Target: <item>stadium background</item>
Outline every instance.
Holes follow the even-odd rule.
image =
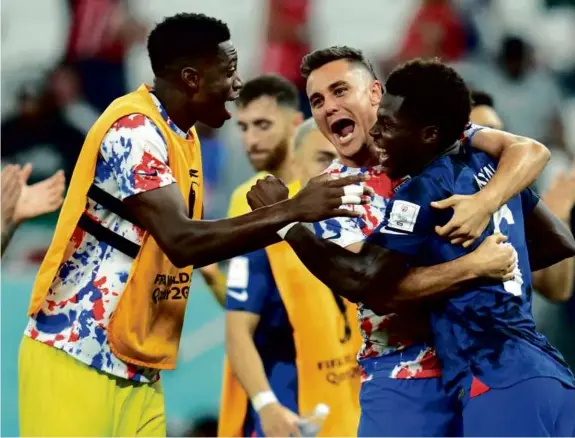
[[[312,49],[340,43],[364,49],[382,75],[402,57],[417,55],[439,55],[452,61],[475,87],[494,94],[496,106],[510,131],[520,134],[524,126],[553,150],[552,162],[538,182],[538,190],[545,191],[559,170],[569,168],[575,154],[575,0],[400,0],[209,0],[3,0],[1,8],[2,163],[32,161],[36,167],[32,178],[41,179],[60,166],[69,166],[79,145],[54,127],[53,138],[20,143],[4,136],[7,123],[23,118],[25,103],[42,102],[47,89],[52,97],[46,110],[61,114],[63,123],[82,134],[98,114],[100,103],[87,97],[105,88],[111,93],[113,85],[130,89],[152,78],[145,51],[145,34],[159,18],[178,12],[203,12],[227,21],[240,56],[239,69],[244,81],[265,70],[277,70],[269,56],[274,53],[289,71],[298,58],[271,49],[270,41],[286,37],[269,31],[269,20],[295,20],[306,44]],[[208,436],[213,433],[211,419],[217,419],[223,352],[223,314],[198,274],[194,279],[185,327],[178,371],[163,373],[170,433],[176,435]],[[1,436],[17,436],[17,354],[34,274],[50,240],[56,214],[22,225],[2,262],[1,331]],[[218,132],[204,131],[203,151],[210,185],[207,206],[210,217],[220,217],[225,213],[229,196],[234,187],[252,174],[232,120]],[[509,35],[521,38],[534,49],[534,83],[513,84],[487,80],[497,72],[495,60],[503,40]],[[556,305],[537,299],[534,310],[540,326],[574,363],[575,351],[575,302]],[[121,15],[114,8],[120,4],[126,7],[125,33],[131,43],[115,52],[100,55],[97,48],[106,32],[96,32]],[[557,115],[561,121],[549,129],[541,123],[542,115]],[[513,96],[518,89],[521,99],[515,102],[498,102],[498,96]],[[513,120],[501,107],[520,116],[516,126],[509,126]],[[295,4],[309,11],[305,17],[294,12]],[[80,70],[88,64],[97,75]],[[75,87],[81,74],[85,83]],[[73,416],[74,399],[69,401]]]

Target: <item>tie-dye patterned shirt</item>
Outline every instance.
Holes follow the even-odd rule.
[[[158,371],[125,363],[113,354],[108,343],[106,328],[120,298],[134,259],[101,241],[77,227],[72,238],[75,251],[62,265],[39,312],[30,318],[25,335],[63,351],[89,366],[118,377],[143,382],[150,382],[159,379]],[[176,182],[169,168],[167,144],[157,126],[148,118],[140,114],[132,114],[119,120],[110,128],[102,142],[97,162],[94,183],[111,195],[122,200],[146,191],[160,188]],[[138,245],[142,244],[143,230],[106,209],[89,199],[85,212],[102,225]],[[173,130],[186,139],[187,135],[172,122],[158,100],[152,95],[158,109]]]
[[[433,348],[423,343],[417,343],[407,334],[413,325],[421,325],[422,321],[394,314],[378,315],[359,302],[358,307],[358,321],[363,339],[363,345],[358,354],[358,359],[363,368],[365,379],[371,368],[370,363],[372,358],[382,357],[377,368],[386,367],[391,378],[426,378],[440,375],[440,370]],[[360,174],[369,174],[370,178],[365,184],[371,187],[375,193],[370,204],[358,206],[345,206],[363,212],[360,218],[338,217],[313,224],[316,235],[344,247],[364,241],[384,219],[387,204],[393,195],[394,188],[402,182],[394,183],[389,179],[382,168],[378,166],[369,168],[353,168],[342,164],[339,160],[335,160],[325,172],[337,178]],[[424,324],[428,324],[425,318]]]

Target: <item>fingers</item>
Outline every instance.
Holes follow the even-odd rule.
[[[353,175],[342,178],[332,179],[329,182],[330,187],[336,187],[334,188],[357,184],[369,180],[369,175]]]
[[[442,237],[445,237],[450,235],[454,233],[459,227],[459,225],[457,225],[451,221],[448,222],[448,223],[443,226],[436,226],[435,228],[435,232]]]
[[[32,170],[32,164],[30,163],[26,163],[22,169],[20,174],[20,178],[23,184],[26,184],[31,174]]]
[[[430,204],[433,208],[440,209],[446,209],[452,207],[456,204],[458,200],[458,197],[459,196],[455,195],[448,198],[439,201],[435,201]]]
[[[488,238],[496,241],[494,242],[498,244],[506,242],[508,239],[508,237],[500,233],[498,233],[491,236]]]

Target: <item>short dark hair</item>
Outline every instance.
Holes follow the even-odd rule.
[[[452,68],[441,62],[437,57],[430,60],[414,59],[395,68],[389,76],[385,85],[386,91],[392,95],[404,97],[404,101],[401,108],[417,123],[437,126],[439,133],[439,144],[443,147],[447,147],[454,143],[462,134],[468,122],[471,109],[471,100],[469,90],[461,76]]]
[[[364,67],[369,72],[373,79],[378,79],[371,63],[366,58],[361,50],[346,46],[332,46],[327,48],[316,50],[304,56],[300,69],[302,75],[306,80],[313,71],[320,68],[328,63],[344,59],[352,63],[360,65]]]
[[[488,106],[492,108],[494,107],[494,101],[492,96],[486,92],[477,90],[471,91],[472,106]]]
[[[181,13],[165,18],[152,30],[148,38],[147,45],[148,53],[153,71],[156,76],[160,76],[165,68],[182,59],[190,59],[216,55],[218,51],[218,44],[229,40],[231,36],[228,26],[220,20],[198,13]]]
[[[299,109],[299,101],[297,88],[288,80],[280,76],[272,74],[265,74],[257,77],[244,83],[236,103],[238,107],[245,107],[255,100],[264,96],[268,96],[276,100],[279,105],[295,109]]]

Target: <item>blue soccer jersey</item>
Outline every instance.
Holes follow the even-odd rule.
[[[277,397],[281,404],[294,412],[298,413],[298,384],[295,346],[293,336],[293,329],[273,276],[266,251],[262,249],[231,259],[228,273],[228,287],[226,301],[226,311],[243,311],[259,315],[260,320],[254,334],[254,343],[263,363],[267,378],[271,388]],[[244,432],[250,437],[253,432],[257,436],[263,436],[263,432],[257,415],[250,403],[248,410]]]
[[[561,356],[535,328],[531,310],[531,276],[525,237],[523,208],[533,209],[538,199],[530,191],[513,198],[495,213],[488,227],[472,248],[466,249],[452,244],[435,233],[434,226],[446,224],[452,214],[452,210],[434,210],[429,203],[457,194],[474,194],[486,185],[495,172],[496,162],[483,153],[466,149],[461,149],[438,159],[400,188],[390,203],[383,224],[370,236],[369,241],[411,257],[413,266],[430,266],[453,260],[473,250],[489,235],[499,232],[507,236],[518,255],[518,265],[513,279],[505,282],[477,281],[464,288],[458,295],[435,304],[431,312],[431,322],[437,352],[442,364],[445,388],[449,393],[458,395],[460,399],[469,395],[473,379],[478,379],[490,388],[504,388],[532,377],[553,377],[570,386],[575,386],[573,377]]]

